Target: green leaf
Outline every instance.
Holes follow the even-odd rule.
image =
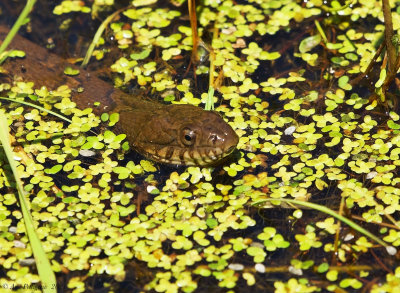
[[[47,174],[55,174],[59,172],[63,167],[61,164],[58,164],[49,169],[45,169],[44,172]]]
[[[206,221],[207,226],[212,229],[213,228],[217,226],[218,225],[218,221],[216,219],[212,218],[208,218]]]
[[[328,49],[332,50],[336,50],[342,48],[343,46],[343,44],[341,43],[327,43],[326,45]]]
[[[79,74],[80,73],[79,69],[75,69],[69,66],[67,66],[64,70],[64,74],[71,76],[75,76]]]
[[[146,58],[150,55],[151,51],[152,50],[146,49],[141,52],[139,53],[132,53],[130,56],[131,59],[136,60],[142,60]]]
[[[25,52],[23,51],[17,50],[14,50],[10,51],[8,56],[11,57],[17,57],[21,58],[25,57]]]
[[[352,86],[348,83],[349,79],[349,77],[344,75],[345,76],[340,77],[338,81],[338,83],[339,87],[345,90],[351,90],[352,88]]]
[[[112,113],[109,118],[109,126],[114,126],[119,120],[119,113]]]
[[[376,82],[375,87],[376,88],[380,88],[383,84],[384,80],[385,82],[386,76],[386,70],[387,69],[383,68],[380,73],[380,77],[378,81]]]
[[[395,123],[393,120],[389,120],[388,122],[387,120],[387,124],[389,128],[397,130],[400,129],[400,124]]]
[[[316,34],[316,35],[308,37],[302,40],[299,46],[299,49],[300,53],[304,53],[309,52],[321,42],[321,38],[320,34]]]

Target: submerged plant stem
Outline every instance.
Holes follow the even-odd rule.
[[[355,85],[359,83],[363,78],[369,74],[376,62],[376,61],[381,54],[385,46],[385,44],[386,43],[382,42],[377,50],[375,54],[371,60],[366,70],[357,76],[357,77],[350,81],[350,85],[354,86]]]
[[[83,61],[81,65],[84,69],[88,63],[89,62],[93,52],[101,37],[104,31],[108,25],[114,18],[116,16],[122,12],[123,11],[129,8],[130,7],[126,8],[123,8],[118,10],[106,18],[101,24],[96,32],[94,37],[87,51]]]
[[[17,20],[6,37],[5,39],[0,46],[0,55],[6,50],[8,46],[11,42],[14,37],[18,32],[20,27],[24,24],[25,24],[26,19],[33,7],[36,2],[36,0],[27,0],[27,2],[24,8],[20,14]],[[4,62],[4,60],[1,61]]]

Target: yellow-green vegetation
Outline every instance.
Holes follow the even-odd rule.
[[[281,198],[315,202],[353,219],[391,246],[400,247],[400,117],[389,94],[383,105],[380,92],[386,72],[380,68],[383,58],[379,55],[375,70],[355,85],[351,82],[368,67],[382,41],[384,27],[381,0],[334,1],[258,0],[241,1],[223,0],[203,0],[197,8],[199,35],[212,49],[212,53],[203,51],[195,68],[198,82],[213,74],[215,106],[241,137],[236,155],[222,167],[210,168],[191,167],[175,169],[130,156],[124,134],[113,133],[112,126],[118,123],[118,115],[95,116],[90,109],[79,110],[71,100],[69,88],[41,89],[28,81],[0,85],[2,96],[35,104],[68,117],[70,124],[44,111],[19,103],[0,100],[13,131],[12,141],[19,174],[29,195],[32,216],[44,248],[59,279],[68,280],[60,292],[85,292],[103,287],[113,292],[123,291],[127,282],[139,289],[160,292],[228,291],[235,292],[304,292],[368,290],[372,292],[395,292],[400,289],[399,255],[389,256],[385,248],[329,215],[287,204],[284,208],[276,205]],[[201,91],[190,73],[185,76],[192,49],[191,32],[184,4],[180,7],[154,0],[135,0],[109,26],[113,42],[100,38],[93,55],[100,60],[114,45],[120,54],[111,67],[117,88],[135,84],[149,89],[167,102],[189,103],[203,106],[208,97],[207,90]],[[4,269],[0,279],[0,292],[8,292],[11,287],[17,292],[25,292],[23,286],[38,283],[37,270],[27,264],[32,255],[21,213],[17,205],[17,194],[4,152],[0,151],[0,263]],[[54,14],[66,19],[73,13],[111,14],[115,12],[114,1],[65,1],[55,7]],[[400,12],[393,10],[393,24],[396,34],[400,29]],[[269,201],[275,199],[267,210],[255,208],[253,203]],[[209,58],[212,54],[214,71],[210,71]],[[399,90],[392,87],[393,96]],[[394,0],[391,7],[400,3]]]

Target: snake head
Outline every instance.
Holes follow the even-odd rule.
[[[140,130],[135,136],[133,144],[134,148],[147,157],[155,161],[166,163],[181,165],[189,165],[205,166],[214,164],[231,153],[235,148],[239,139],[237,135],[230,125],[226,123],[218,113],[213,111],[206,111],[200,108],[190,105],[181,105],[176,104],[165,106],[154,112],[151,116],[146,118],[141,125]]]

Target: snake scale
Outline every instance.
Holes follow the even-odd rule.
[[[65,84],[71,89],[71,98],[81,110],[90,107],[96,115],[106,112],[119,112],[120,118],[117,127],[119,132],[125,133],[130,144],[137,152],[154,161],[171,164],[205,166],[215,164],[228,155],[234,150],[238,142],[238,137],[230,125],[225,122],[219,114],[213,111],[207,111],[191,105],[175,104],[163,104],[138,96],[128,94],[114,87],[88,71],[80,69],[80,75],[72,77],[62,73],[66,66],[74,67],[65,60],[21,36],[17,35],[9,47],[11,49],[23,50],[26,54],[25,58],[8,58],[2,67],[7,73],[7,77],[16,77],[20,80],[34,82],[36,88],[43,86],[52,89]],[[4,39],[10,29],[0,25],[0,40]],[[99,102],[101,106],[94,106],[94,102]],[[4,82],[4,77],[0,81]]]

